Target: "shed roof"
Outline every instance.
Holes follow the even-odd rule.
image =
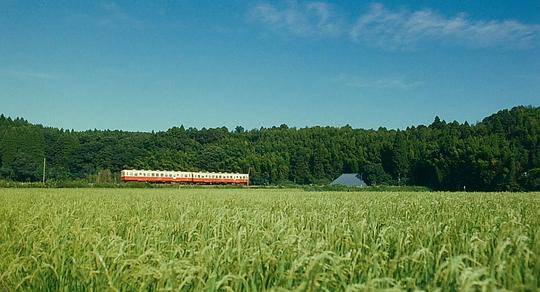
[[[356,173],[344,173],[332,182],[331,181],[330,185],[340,185],[349,186],[362,187],[366,187],[367,185],[363,180],[360,174]]]

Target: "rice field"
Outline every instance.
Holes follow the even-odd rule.
[[[433,193],[305,192],[300,190],[220,189],[0,189],[0,291],[29,290],[45,291],[208,290],[240,290],[365,291],[384,289],[407,290],[495,290],[538,291],[540,282],[540,193]]]

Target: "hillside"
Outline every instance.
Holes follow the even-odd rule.
[[[427,186],[439,190],[480,190],[540,190],[540,108],[520,106],[494,114],[473,125],[454,122],[448,123],[436,117],[433,123],[427,126],[408,127],[404,130],[389,130],[382,128],[375,130],[354,129],[350,127],[328,127],[290,128],[286,125],[245,131],[241,126],[230,132],[227,128],[202,129],[174,127],[162,132],[151,133],[99,130],[77,132],[35,125],[23,119],[0,116],[0,178],[21,181],[38,181],[41,177],[41,167],[44,156],[47,161],[47,179],[52,180],[86,179],[101,170],[109,170],[114,174],[125,168],[251,172],[252,184],[277,184],[291,182],[301,184],[326,183],[343,172],[362,172],[369,184],[406,184]]]

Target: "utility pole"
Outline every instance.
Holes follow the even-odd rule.
[[[44,156],[43,163],[43,175],[42,182],[45,183],[46,169],[46,159]]]
[[[250,171],[251,167],[249,165],[248,170],[248,177],[247,186],[251,185],[250,184]]]

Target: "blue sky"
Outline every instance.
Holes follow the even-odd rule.
[[[162,130],[182,124],[188,127],[244,126],[249,129],[283,124],[299,127],[318,125],[341,126],[347,124],[359,128],[404,128],[410,125],[430,124],[436,114],[446,120],[475,122],[496,111],[518,105],[540,105],[540,1],[248,1],[26,1],[0,0],[0,112],[10,116],[21,116],[32,122],[63,128],[85,129]]]

